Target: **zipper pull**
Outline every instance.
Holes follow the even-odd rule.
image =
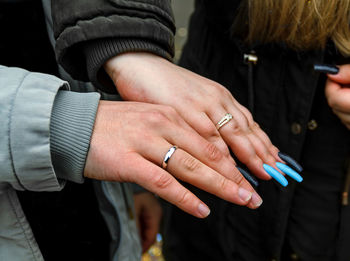
[[[258,58],[254,51],[250,51],[252,52],[249,54],[244,54],[244,63],[247,64],[251,63],[252,64],[256,65],[258,61]]]

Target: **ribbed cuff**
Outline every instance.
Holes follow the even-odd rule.
[[[79,93],[68,91],[59,91],[55,99],[52,112],[50,126],[50,146],[53,166],[57,176],[62,179],[69,180],[78,183],[84,183],[83,173],[87,154],[89,146],[100,96],[98,93]]]
[[[91,82],[99,89],[107,93],[116,93],[116,89],[112,81],[103,68],[104,63],[111,58],[119,54],[129,52],[149,52],[161,56],[166,59],[172,60],[172,55],[167,52],[156,44],[142,40],[134,39],[122,39],[106,38],[91,41],[85,44],[84,48],[86,59],[86,63],[88,75]]]

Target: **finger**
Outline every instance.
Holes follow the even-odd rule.
[[[248,109],[243,106],[233,99],[235,103],[235,104],[242,113],[246,116],[248,120],[249,126],[252,132],[254,132],[256,136],[258,136],[260,139],[265,145],[272,155],[277,161],[284,162],[279,156],[278,153],[279,153],[279,149],[275,146],[272,143],[270,139],[266,133],[260,128],[259,124],[255,122],[251,114]]]
[[[329,79],[337,83],[342,84],[350,84],[350,64],[346,64],[348,65],[344,65],[338,66],[339,70],[340,71],[336,74],[329,74],[327,75]]]
[[[247,135],[248,138],[255,147],[256,152],[260,159],[262,159],[264,163],[269,165],[273,167],[278,171],[281,173],[284,173],[276,167],[276,160],[272,155],[265,145],[258,136],[257,136],[252,132]]]
[[[220,135],[214,124],[205,112],[196,112],[192,114],[188,114],[189,109],[184,108],[184,111],[180,112],[181,115],[186,115],[187,122],[192,128],[196,130],[198,134],[208,141],[214,144],[226,157],[230,157],[230,153],[228,147]]]
[[[130,181],[137,183],[149,191],[156,194],[165,200],[175,205],[184,211],[199,218],[206,218],[210,213],[209,208],[191,192],[180,184],[175,178],[166,171],[150,162],[139,155],[135,153],[132,158],[133,164],[129,165],[128,173],[133,173],[133,180]]]
[[[186,151],[190,154],[195,158],[207,166],[212,169],[234,182],[239,186],[253,193],[252,201],[247,206],[251,208],[256,208],[262,204],[262,199],[256,192],[250,184],[242,175],[236,167],[236,163],[231,156],[227,157],[216,147],[214,143],[209,142],[195,132],[191,132],[173,127],[168,130],[166,137],[169,143],[178,145],[182,149]],[[175,137],[182,137],[179,139],[173,137]]]
[[[172,155],[167,167],[167,171],[177,178],[188,183],[228,201],[240,205],[247,205],[250,201],[254,190],[250,185],[236,169],[238,173],[234,174],[230,173],[232,178],[240,184],[243,184],[251,190],[249,190],[244,188],[233,181],[220,174],[203,163],[199,160],[188,153],[181,148],[178,148]],[[172,146],[164,140],[162,146],[159,142],[153,152],[149,150],[143,151],[143,156],[153,162],[156,162],[159,158],[163,158],[167,151]],[[191,153],[200,147],[194,145],[197,143],[192,141]],[[182,140],[187,135],[181,135],[182,138],[175,142],[182,144]],[[220,159],[224,158],[221,153],[217,148],[215,154],[217,153],[221,154]],[[255,203],[255,208],[262,204],[258,202],[259,204]],[[200,154],[203,154],[203,150],[201,150]]]
[[[329,106],[333,109],[343,112],[350,112],[350,88],[343,87],[337,83],[333,82],[334,81],[327,80],[326,84],[325,93]]]
[[[349,113],[345,113],[337,110],[333,110],[333,111],[345,126],[349,129],[350,123],[350,115]]]
[[[229,146],[240,161],[244,164],[255,174],[260,178],[265,179],[270,179],[271,177],[264,171],[263,166],[263,162],[264,158],[259,157],[256,150],[263,151],[261,143],[257,144],[253,144],[248,138],[246,134],[248,132],[248,128],[247,119],[242,117],[240,114],[234,113],[232,119],[218,130],[224,140]],[[225,112],[223,108],[220,113],[225,116]],[[218,121],[221,119],[213,119],[213,121]]]
[[[239,205],[247,205],[251,199],[252,193],[242,187],[240,187],[234,182],[221,175],[215,171],[208,167],[192,156],[186,152],[180,149],[179,148],[172,158],[168,165],[167,170],[171,173],[176,177],[199,188],[226,200]]]

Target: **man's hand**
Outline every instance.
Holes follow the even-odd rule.
[[[134,194],[134,201],[136,216],[136,220],[140,235],[142,245],[143,253],[147,251],[152,245],[155,242],[157,234],[159,231],[160,223],[162,215],[162,210],[160,204],[157,199],[152,193],[148,192],[144,192],[140,193]]]
[[[329,74],[326,84],[325,92],[327,100],[329,105],[345,126],[350,130],[350,65],[343,65],[339,67],[339,73],[334,75]]]
[[[116,102],[100,101],[84,172],[85,177],[102,180],[136,183],[189,213],[197,217],[204,218],[209,214],[209,208],[192,193],[178,182],[177,179],[184,181],[230,202],[241,205],[246,205],[250,208],[258,208],[262,202],[260,197],[243,177],[235,166],[235,162],[230,158],[225,156],[217,147],[202,137],[186,123],[174,109],[168,106],[131,102]],[[173,145],[179,146],[170,159],[166,169],[161,168],[164,156]]]

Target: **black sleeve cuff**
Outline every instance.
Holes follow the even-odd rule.
[[[90,41],[84,44],[84,49],[85,53],[87,70],[90,81],[99,89],[107,93],[116,93],[117,91],[112,81],[105,71],[103,67],[104,63],[111,58],[119,54],[129,52],[148,52],[153,53],[166,59],[171,61],[173,54],[168,53],[164,49],[153,43],[142,40],[134,39],[124,39],[104,38],[106,39],[101,39]]]
[[[59,91],[55,99],[52,112],[50,126],[50,147],[53,167],[58,178],[72,181],[78,183],[83,183],[84,180],[83,175],[84,168],[96,115],[100,96],[98,93],[79,93],[68,91]]]

